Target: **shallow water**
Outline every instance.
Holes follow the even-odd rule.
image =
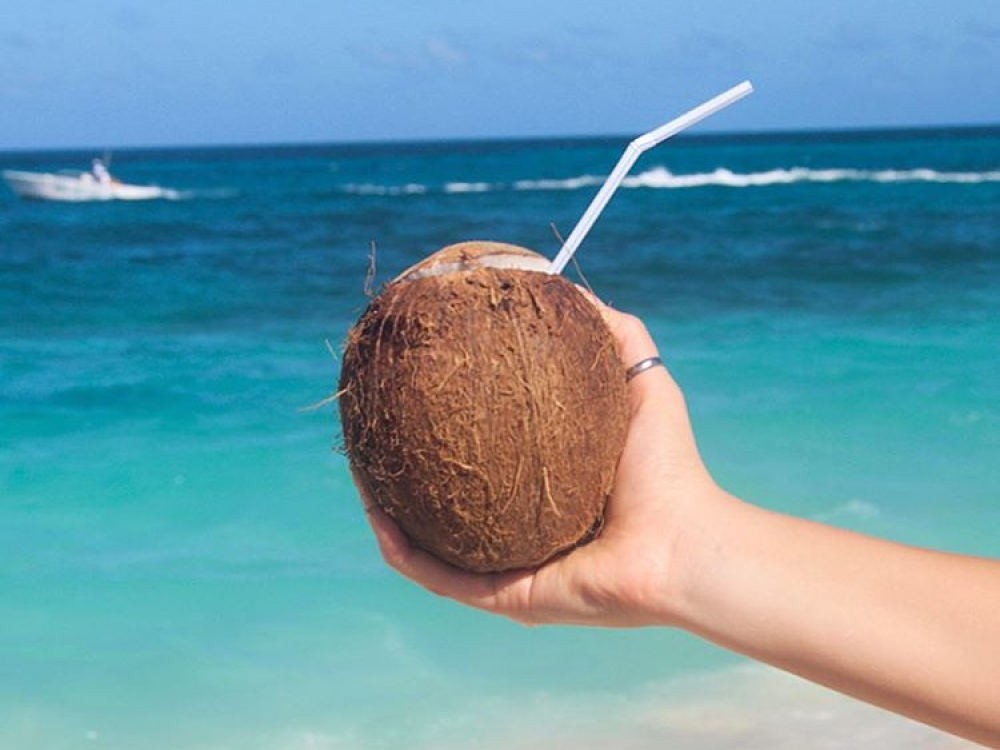
[[[121,177],[177,189],[182,199],[137,204],[39,205],[0,194],[0,701],[0,747],[173,749],[463,747],[953,747],[944,736],[760,668],[678,632],[523,628],[434,598],[388,572],[379,560],[341,455],[334,407],[307,409],[334,391],[340,342],[361,309],[372,242],[382,282],[441,245],[464,239],[498,239],[556,254],[553,224],[566,236],[625,143],[590,140],[122,152],[114,160]],[[644,156],[579,251],[581,268],[598,295],[645,318],[687,395],[705,459],[728,489],[768,506],[903,541],[1000,556],[1000,470],[1000,132],[985,130],[680,139]],[[90,154],[0,154],[0,167],[42,169],[80,166]]]

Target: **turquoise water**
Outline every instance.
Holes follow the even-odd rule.
[[[334,391],[343,336],[365,305],[364,284],[373,242],[380,282],[442,245],[473,238],[505,240],[553,255],[591,198],[625,143],[593,140],[141,151],[117,153],[113,165],[122,178],[178,189],[180,199],[132,204],[38,204],[0,197],[0,747],[181,750],[347,748],[944,747],[939,735],[760,668],[678,632],[523,628],[430,596],[388,571],[378,556],[341,456],[335,408],[308,409]],[[646,320],[687,393],[705,460],[727,488],[767,506],[896,539],[977,554],[1000,553],[1000,130],[682,138],[644,156],[580,250],[581,269],[598,294]],[[0,154],[2,168],[45,170],[85,165],[91,154]]]

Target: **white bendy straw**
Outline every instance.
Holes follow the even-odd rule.
[[[613,170],[565,242],[548,270],[552,274],[560,274],[609,201],[615,191],[641,154],[665,140],[739,100],[753,91],[752,84],[747,80],[663,125],[634,139],[630,142]]]

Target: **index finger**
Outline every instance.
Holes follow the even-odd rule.
[[[414,545],[388,515],[376,507],[368,506],[369,519],[382,555],[388,565],[405,577],[435,594],[450,598],[469,606],[507,616],[520,621],[527,621],[530,603],[531,570],[481,574],[466,572],[440,560]]]

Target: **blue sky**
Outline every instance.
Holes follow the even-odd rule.
[[[502,3],[452,0],[173,0],[157,3],[120,0],[4,0],[0,6],[0,149],[239,143],[314,142],[639,133],[749,77],[758,93],[700,126],[700,131],[1000,123],[1000,2],[989,0],[828,1],[796,0],[614,0],[506,0]]]

